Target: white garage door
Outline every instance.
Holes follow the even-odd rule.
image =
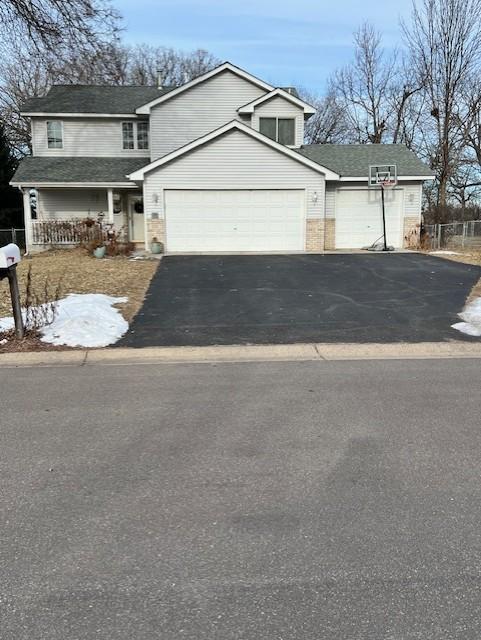
[[[305,202],[305,190],[166,190],[165,195],[166,229],[166,249],[170,252],[252,252],[275,251],[300,251],[304,250]]]
[[[337,190],[336,201],[336,248],[361,248],[372,244],[383,235],[381,193],[379,189],[349,190]],[[387,243],[397,248],[402,247],[402,219],[403,189],[385,190],[386,210],[386,229]]]

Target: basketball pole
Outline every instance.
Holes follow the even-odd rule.
[[[384,186],[385,185],[381,184],[381,191],[382,209],[383,231],[383,238],[384,242],[383,251],[388,251],[386,233],[385,207]]]

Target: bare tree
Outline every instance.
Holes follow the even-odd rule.
[[[465,83],[479,71],[481,56],[481,0],[422,0],[419,7],[413,2],[411,21],[402,25],[406,43],[411,50],[412,73],[416,75],[418,82],[423,85],[431,122],[426,118],[424,125],[430,129],[430,135],[427,139],[430,147],[431,165],[436,172],[438,192],[437,203],[440,207],[446,206],[450,179],[457,170],[465,142],[464,133],[465,110],[462,98]]]
[[[381,42],[381,36],[372,25],[366,23],[355,33],[355,44],[354,61],[349,65],[337,71],[334,76],[332,83],[335,88],[339,99],[342,103],[346,119],[356,141],[361,143],[365,142],[378,143],[383,142],[387,131],[390,113],[389,98],[389,93],[395,71],[396,60],[395,56],[388,58],[383,50]]]
[[[165,86],[178,86],[208,71],[218,65],[221,62],[210,53],[203,49],[187,52],[164,47],[156,47],[149,45],[142,44],[131,47],[120,47],[120,52],[123,56],[125,61],[124,72],[124,84],[153,84],[157,82],[159,73],[161,83]]]
[[[119,28],[119,15],[108,0],[1,0],[0,5],[0,25],[4,42],[26,39],[30,48],[35,48],[39,50],[52,50],[75,44],[91,51],[99,43],[109,41]]]
[[[300,92],[300,96],[307,102],[316,108],[316,113],[307,120],[305,128],[305,140],[307,144],[319,144],[342,143],[347,141],[347,128],[344,115],[344,111],[338,100],[334,89],[330,87],[325,96],[319,97],[302,90]]]
[[[398,55],[397,65],[393,67],[390,84],[387,88],[387,103],[389,111],[389,130],[392,144],[402,143],[412,148],[415,142],[415,138],[423,112],[424,100],[423,96],[424,82],[423,77],[412,76],[409,59],[404,55]]]
[[[45,95],[53,84],[92,84],[125,85],[133,84],[146,85],[156,85],[159,71],[163,85],[168,86],[181,84],[209,70],[218,64],[218,60],[206,51],[183,52],[168,48],[139,45],[133,47],[121,45],[114,41],[103,45],[94,52],[88,53],[82,48],[72,47],[60,58],[54,53],[43,52],[41,56],[29,54],[20,47],[7,59],[0,59],[0,118],[4,123],[6,133],[11,145],[19,156],[29,151],[30,145],[30,132],[28,122],[20,116],[22,105],[28,98]]]

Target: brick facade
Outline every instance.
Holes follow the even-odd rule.
[[[335,219],[331,218],[324,219],[307,219],[306,224],[306,251],[309,253],[320,253],[324,251],[332,251],[336,249],[335,244]],[[416,248],[419,243],[420,222],[417,216],[404,217],[403,227],[404,247],[409,248]],[[165,223],[163,219],[151,219],[147,221],[147,241],[149,245],[154,237],[165,246]]]
[[[310,253],[319,253],[323,251],[324,235],[324,219],[307,219],[306,226],[306,251]]]
[[[405,248],[418,248],[419,244],[420,236],[420,222],[419,217],[415,216],[409,216],[404,218],[403,231],[403,237],[404,239],[403,244]]]
[[[154,237],[165,246],[165,224],[163,219],[148,219],[147,222],[147,241],[149,245]]]
[[[329,250],[335,250],[336,246],[335,245],[335,219],[331,218],[325,220],[325,231],[324,246],[324,250],[328,251]]]

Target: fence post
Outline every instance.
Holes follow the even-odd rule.
[[[463,224],[462,242],[462,246],[463,250],[465,246],[465,240],[467,233],[467,224],[465,221]]]
[[[441,247],[441,225],[439,224],[437,224],[437,249],[440,249]]]
[[[15,244],[17,244],[16,239],[16,230],[17,229],[13,228],[11,230],[12,243]]]

